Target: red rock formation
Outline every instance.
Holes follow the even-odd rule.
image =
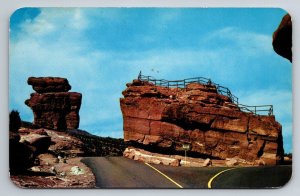
[[[120,101],[124,124],[124,141],[132,141],[141,148],[153,148],[160,149],[159,153],[163,153],[168,151],[183,152],[182,144],[190,144],[190,152],[200,157],[205,156],[218,159],[235,158],[244,160],[248,163],[254,164],[261,162],[272,165],[278,163],[282,160],[283,152],[281,129],[281,125],[276,121],[274,116],[264,116],[243,112],[237,105],[233,103],[230,97],[218,93],[216,85],[193,83],[189,84],[184,88],[170,88],[158,86],[146,81],[136,80],[127,85],[127,89],[123,93],[124,97]]]
[[[286,58],[292,62],[292,25],[291,16],[288,14],[286,14],[282,19],[282,20],[275,32],[273,34],[273,47],[275,52],[281,56],[285,58]]]
[[[74,129],[78,128],[79,124],[79,110],[81,105],[81,101],[82,95],[76,92],[66,92],[71,89],[71,87],[68,82],[68,80],[64,78],[50,77],[39,77],[41,78],[30,77],[28,80],[28,84],[32,85],[34,90],[38,93],[32,93],[30,99],[26,100],[25,103],[27,105],[33,110],[34,116],[34,124],[40,127],[51,129],[61,130],[68,129]]]

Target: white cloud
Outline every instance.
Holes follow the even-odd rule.
[[[79,8],[67,9],[61,9],[59,13],[55,8],[42,8],[40,14],[35,18],[30,20],[26,20],[25,22],[21,24],[21,29],[24,30],[20,33],[25,33],[25,36],[34,37],[40,37],[49,35],[53,33],[58,33],[62,31],[68,31],[68,33],[73,33],[71,32],[83,30],[88,27],[88,21],[83,12]]]
[[[88,26],[88,22],[84,15],[80,9],[76,9],[76,11],[74,13],[72,20],[71,25],[74,29],[78,30],[86,28]]]
[[[52,32],[55,31],[55,27],[44,18],[39,18],[34,21],[30,20],[26,20],[25,23],[23,23],[21,28],[25,31],[23,32],[34,34],[38,36],[41,36]]]
[[[271,54],[274,52],[272,46],[272,37],[269,35],[262,34],[254,32],[244,31],[238,28],[234,27],[226,27],[211,33],[205,40],[206,44],[207,43],[214,41],[215,42],[219,40],[223,42],[228,42],[227,45],[230,49],[233,45],[234,46],[236,47],[236,51],[239,53],[245,54],[253,56],[258,56],[267,54]]]
[[[171,9],[169,10],[157,11],[159,12],[158,16],[159,16],[157,19],[156,23],[160,25],[161,26],[165,26],[163,25],[169,24],[173,22],[176,22],[180,17],[182,13],[181,10],[175,9]]]

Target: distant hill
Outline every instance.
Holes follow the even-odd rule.
[[[80,140],[84,143],[83,149],[85,153],[85,156],[122,156],[125,149],[127,145],[126,144],[123,139],[119,139],[108,137],[102,137],[94,135],[91,134],[86,131],[77,129],[72,129],[74,130],[68,130],[67,133],[79,139]]]

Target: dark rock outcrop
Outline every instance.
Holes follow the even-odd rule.
[[[36,148],[27,144],[21,143],[19,142],[20,138],[20,135],[16,133],[10,131],[9,134],[9,161],[10,173],[12,174],[16,174],[23,173],[34,164]]]
[[[11,174],[18,174],[27,172],[27,170],[35,164],[36,158],[39,154],[48,152],[49,147],[53,144],[50,136],[43,130],[30,130],[24,131],[22,127],[18,133],[10,131],[9,134],[9,158],[10,170]]]
[[[288,14],[286,14],[282,19],[282,20],[275,32],[273,34],[273,47],[275,52],[281,56],[285,58],[286,58],[292,62],[292,25],[291,16]]]
[[[39,77],[41,78],[30,77],[28,80],[28,84],[32,85],[34,90],[38,93],[32,93],[30,99],[26,100],[25,103],[27,105],[33,110],[34,116],[34,125],[45,128],[58,130],[71,129],[75,129],[79,127],[79,119],[80,121],[79,113],[81,102],[82,97],[81,93],[73,92],[66,92],[71,89],[71,87],[68,82],[68,80],[64,78],[52,77]]]
[[[156,152],[163,154],[168,152],[177,153],[183,152],[183,144],[190,144],[189,154],[200,157],[207,157],[217,159],[237,158],[251,164],[255,164],[261,162],[272,165],[279,163],[283,157],[283,151],[281,126],[272,115],[256,115],[252,113],[243,112],[239,106],[232,102],[231,98],[218,93],[216,86],[207,84],[192,83],[183,88],[170,88],[158,86],[146,81],[134,80],[133,83],[127,84],[127,88],[123,93],[124,97],[120,101],[124,124],[124,140],[136,143],[138,147],[148,149],[156,149]]]
[[[44,153],[48,151],[48,149],[52,143],[51,138],[50,136],[46,135],[42,135],[35,132],[33,132],[27,135],[23,135],[20,142],[23,143],[24,143],[33,147],[36,149],[36,154]]]

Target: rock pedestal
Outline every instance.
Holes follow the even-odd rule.
[[[32,86],[36,93],[32,93],[30,99],[26,100],[25,103],[28,106],[33,110],[34,116],[34,124],[40,127],[57,130],[74,129],[79,128],[79,119],[80,121],[79,113],[81,102],[82,97],[81,93],[73,92],[67,92],[72,88],[69,84],[67,79],[63,78],[53,77],[42,77],[36,78],[31,76],[28,80],[28,84]]]
[[[219,94],[215,86],[211,85],[204,85],[197,83],[192,83],[183,88],[170,88],[158,86],[146,81],[135,80],[131,83],[127,84],[127,89],[123,92],[124,98],[119,99],[123,116],[124,126],[124,140],[129,141],[141,148],[150,149],[158,153],[167,154],[167,152],[178,153],[184,152],[183,148],[183,144],[189,144],[188,154],[192,154],[197,157],[225,160],[229,158],[235,158],[242,160],[250,164],[255,164],[259,162],[263,162],[268,165],[273,165],[279,163],[283,157],[283,150],[281,125],[276,121],[274,116],[262,116],[244,112],[225,95]]]

